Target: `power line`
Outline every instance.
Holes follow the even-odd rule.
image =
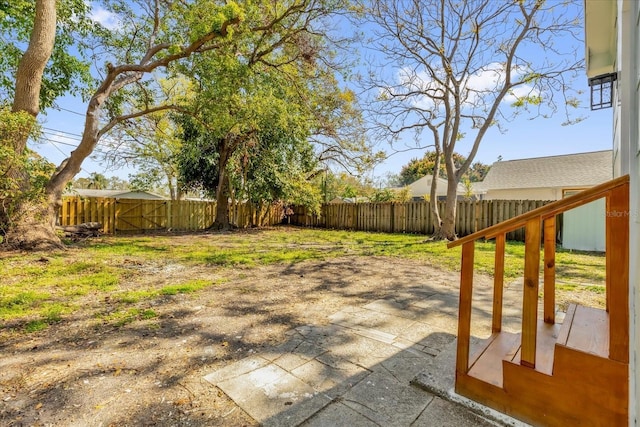
[[[66,157],[68,155],[65,152],[60,149],[54,141],[49,141],[53,147],[57,149],[61,154]]]
[[[58,106],[57,109],[71,113],[81,116],[85,117],[86,115],[87,114],[81,113],[74,111],[61,107]]]
[[[74,137],[64,136],[51,132],[43,132],[38,139],[44,139],[46,138],[58,140],[55,142],[59,142],[65,145],[69,145],[78,146],[81,141],[81,140]],[[66,142],[66,141],[70,141],[71,142]]]
[[[57,136],[55,132],[59,132],[54,129],[54,132],[48,131],[42,133],[46,135],[39,138],[40,139],[49,142],[53,142],[72,147],[77,149],[78,145],[67,142],[52,139],[53,136]],[[104,153],[104,149],[109,149],[116,150],[122,153],[136,156],[140,154],[129,151],[123,151],[117,147],[111,147],[103,144],[99,144],[103,148],[102,152]],[[71,140],[75,142],[81,142],[81,140],[73,137],[64,136],[63,134],[63,138]],[[100,152],[100,149],[93,150]]]
[[[62,151],[56,144],[58,144],[72,147],[73,148],[78,148],[75,145],[58,141],[55,141],[45,137],[41,138],[41,139],[47,142],[52,144],[56,149],[66,157],[68,157],[68,154]],[[118,154],[134,157],[136,157],[136,163],[141,164],[153,165],[153,162],[145,161],[141,160],[140,155],[136,153],[130,152],[126,152],[119,151]],[[96,148],[93,152],[96,154],[106,156],[110,155],[110,153],[104,151]]]
[[[76,142],[82,142],[82,135],[51,128],[43,127],[44,131],[41,133],[51,136],[58,136],[58,134],[67,134],[72,136],[63,135],[59,135],[62,137]],[[97,144],[107,148],[118,149],[113,147],[107,145],[106,146],[107,142],[100,142]],[[68,145],[72,145],[70,144],[59,141],[55,141]]]
[[[39,138],[39,140],[43,140],[52,143],[57,143],[62,145],[69,146],[75,148],[77,148],[77,145],[66,142],[61,141],[57,141],[48,137],[44,136],[43,136]]]
[[[44,130],[60,133],[70,135],[77,137],[82,138],[83,135],[66,131],[55,129],[43,126],[42,129],[46,129]]]

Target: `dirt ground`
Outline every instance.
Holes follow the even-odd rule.
[[[327,323],[327,317],[347,305],[360,305],[421,283],[439,284],[458,288],[458,275],[415,261],[382,257],[343,257],[324,261],[308,261],[300,263],[236,269],[194,268],[154,261],[153,265],[138,264],[133,267],[147,272],[156,280],[167,281],[178,276],[193,278],[229,279],[223,283],[191,294],[180,294],[155,300],[151,307],[159,316],[118,327],[97,324],[88,311],[51,326],[46,331],[9,338],[0,343],[0,426],[251,426],[257,424],[217,388],[203,380],[203,376],[223,366],[286,341],[285,332],[300,325]],[[110,304],[109,299],[94,304]]]

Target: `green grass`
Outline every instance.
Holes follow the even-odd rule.
[[[212,283],[206,280],[194,280],[181,284],[165,286],[159,292],[164,295],[171,295],[191,293],[196,292],[211,285]]]
[[[146,320],[155,318],[157,315],[154,310],[150,309],[128,308],[129,309],[118,310],[108,314],[108,315],[99,316],[103,322],[115,325],[121,327],[139,320]]]
[[[3,279],[0,285],[0,321],[23,325],[25,331],[39,331],[81,310],[90,310],[104,322],[121,326],[143,319],[154,318],[156,314],[141,308],[154,299],[181,294],[193,294],[211,286],[221,286],[224,280],[190,276],[190,267],[205,272],[224,272],[225,268],[249,269],[255,266],[282,263],[290,264],[308,260],[321,260],[341,256],[379,256],[412,259],[453,271],[459,271],[461,248],[447,249],[445,242],[427,242],[425,235],[391,234],[294,228],[276,228],[265,230],[254,230],[223,234],[194,234],[187,239],[168,236],[108,237],[91,240],[62,252],[31,254],[9,253],[0,258],[0,269]],[[558,290],[570,292],[585,289],[596,294],[603,294],[605,259],[603,255],[558,250],[556,259]],[[508,242],[505,253],[505,278],[510,279],[521,277],[523,271],[524,243]],[[489,275],[493,273],[495,245],[491,242],[475,242],[475,272]],[[171,265],[180,267],[185,274],[167,275],[167,280],[159,280],[157,271]],[[112,304],[109,314],[96,314],[104,311],[105,302]]]

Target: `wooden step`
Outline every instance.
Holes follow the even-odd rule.
[[[537,336],[536,343],[536,353],[535,370],[542,373],[549,375],[553,374],[555,344],[560,333],[562,324],[548,324],[541,320],[538,320]],[[503,359],[516,364],[520,364],[521,350],[520,345],[513,358],[509,359],[506,357]]]
[[[517,351],[521,338],[519,333],[513,333],[503,332],[493,334],[487,341],[486,345],[471,359],[468,375],[501,388],[503,385],[502,359],[509,354],[513,357],[513,353]]]
[[[503,386],[502,360],[520,364],[521,333],[500,332],[492,336],[481,351],[473,359],[468,375],[499,387]],[[551,376],[553,370],[554,350],[561,324],[548,325],[539,319],[536,346],[536,365],[535,370]]]
[[[597,426],[624,425],[628,424],[628,364],[608,358],[609,316],[607,312],[574,304],[570,306],[562,324],[549,325],[539,320],[536,344],[536,365],[534,370],[520,364],[521,334],[503,332],[492,335],[477,354],[467,373],[457,372],[455,389],[457,393],[530,423],[543,426],[591,425]]]
[[[568,309],[562,324],[547,324],[538,319],[536,347],[536,358],[535,371],[548,375],[553,375],[556,343],[565,347],[605,358],[608,356],[608,339],[609,335],[608,320],[608,314],[602,310],[571,304]],[[521,356],[521,333],[503,332],[492,335],[471,360],[468,375],[498,387],[503,387],[503,360],[519,365]]]
[[[572,349],[599,356],[605,358],[609,356],[609,314],[604,310],[572,304],[568,308],[564,322],[559,334],[557,343]]]

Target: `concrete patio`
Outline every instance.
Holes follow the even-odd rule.
[[[417,286],[361,306],[350,306],[328,316],[326,324],[302,326],[288,332],[288,340],[278,346],[250,356],[207,375],[205,379],[222,390],[255,420],[265,426],[479,426],[502,425],[520,426],[524,424],[465,399],[453,393],[458,300],[457,289],[449,286],[432,286],[427,289]],[[479,284],[475,292],[474,335],[481,337],[486,336],[490,322],[491,286]],[[505,289],[505,308],[518,306],[521,284],[515,282]],[[505,310],[505,327],[518,327],[517,309]]]

